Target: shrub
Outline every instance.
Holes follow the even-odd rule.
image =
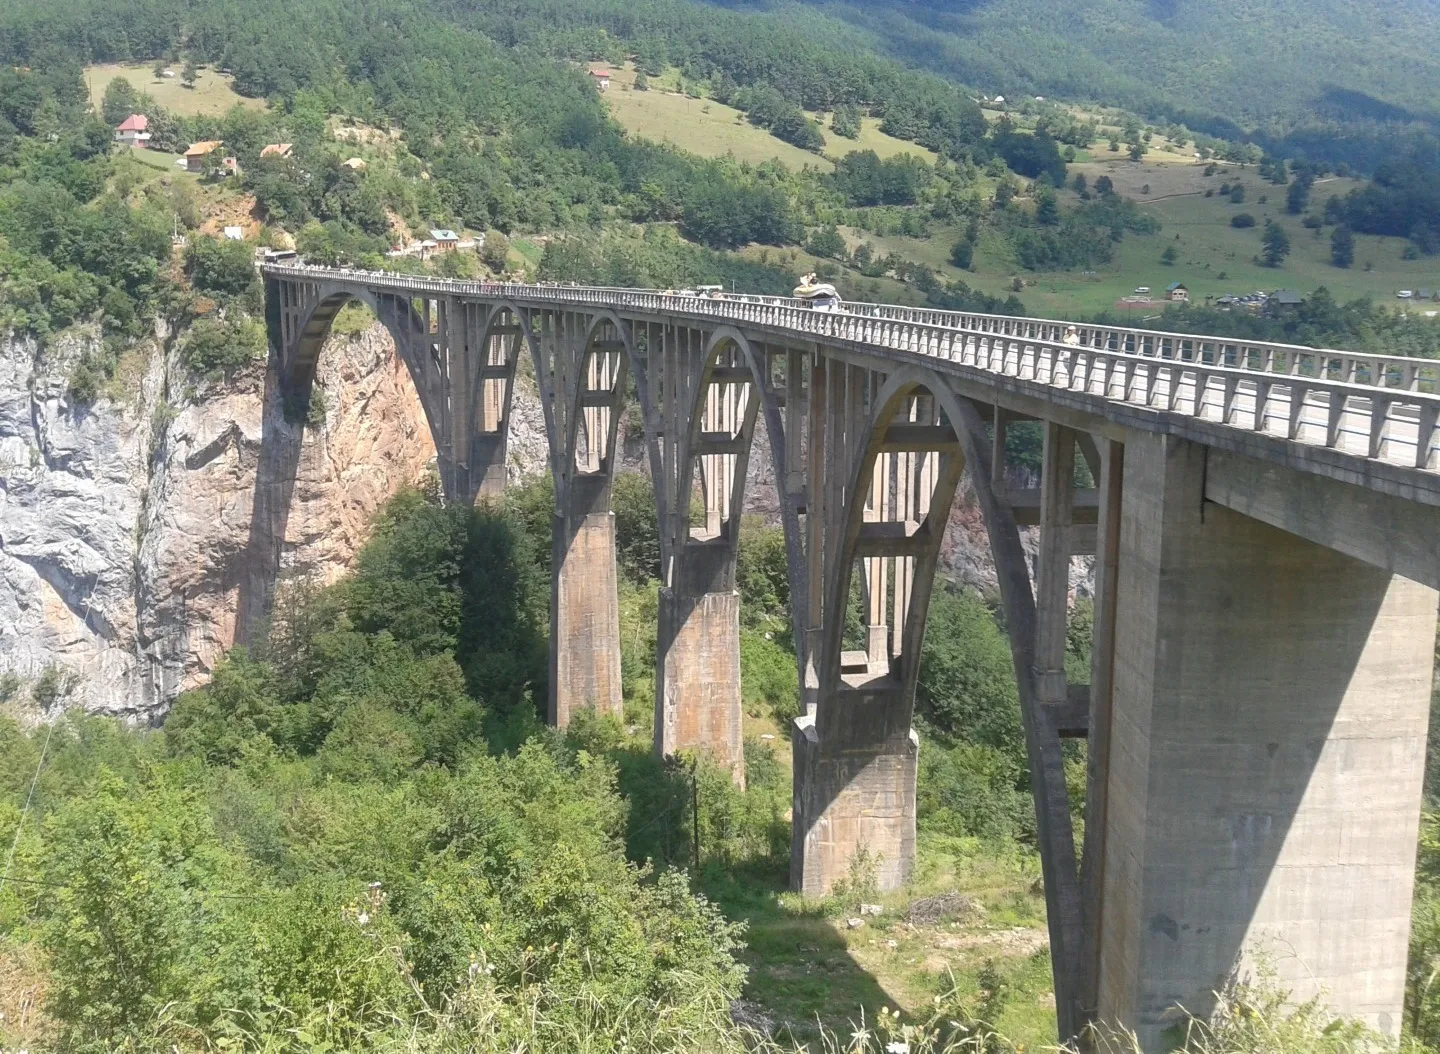
[[[194,374],[211,379],[232,374],[265,354],[266,338],[263,324],[251,319],[241,317],[229,319],[204,318],[193,323],[180,345],[180,358],[185,367]]]
[[[199,234],[193,236],[186,247],[185,262],[187,273],[196,288],[212,294],[239,295],[256,281],[253,250],[247,242],[207,237]]]
[[[1252,214],[1246,213],[1238,213],[1231,217],[1231,226],[1239,229],[1252,228],[1256,225],[1256,219]]]

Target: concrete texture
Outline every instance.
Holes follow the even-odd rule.
[[[588,707],[604,714],[623,715],[614,514],[606,511],[589,513],[572,518],[557,515],[554,528],[552,619],[550,640],[551,662],[549,721],[552,726],[564,729],[575,712]]]
[[[1440,587],[1440,508],[1368,490],[1352,484],[1213,449],[1207,454],[1205,482],[1206,499],[1360,560],[1433,587]]]
[[[735,783],[744,786],[744,769],[739,642],[739,596],[736,592],[702,594],[697,598],[684,596],[671,589],[660,589],[657,651],[656,746],[662,756],[694,748],[709,753],[717,763],[730,768]]]
[[[836,736],[822,742],[811,714],[796,719],[792,740],[794,771],[791,858],[791,887],[809,897],[827,895],[837,882],[848,877],[856,854],[863,849],[868,855],[879,890],[888,891],[904,886],[914,867],[916,829],[916,787],[919,741],[914,731],[882,739]],[[819,702],[822,709],[838,703],[833,697]]]
[[[1112,750],[1108,774],[1100,932],[1099,1017],[1137,1030],[1146,1051],[1163,1049],[1164,1014],[1177,1002],[1202,1015],[1234,971],[1244,976],[1266,959],[1297,1000],[1324,992],[1333,1007],[1395,1036],[1400,1026],[1436,619],[1436,591],[1203,500],[1206,451],[1174,437],[1134,435],[1126,445],[1120,545]]]

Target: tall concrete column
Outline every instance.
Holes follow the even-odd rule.
[[[657,652],[656,747],[662,756],[693,749],[708,753],[716,763],[729,768],[736,784],[744,785],[744,771],[739,642],[739,596],[735,591],[698,593],[664,588],[660,590]]]
[[[1323,992],[1335,1009],[1395,1035],[1400,1029],[1436,622],[1437,592],[1203,500],[1205,450],[1172,437],[1135,435],[1125,448],[1111,739],[1108,771],[1099,916],[1099,1017],[1137,1030],[1145,1051],[1163,1050],[1164,1013],[1177,1003],[1204,1015],[1228,977],[1266,959],[1298,1001]]]
[[[735,587],[736,550],[732,543],[719,534],[704,538],[687,538],[678,555],[673,586],[660,589],[657,646],[655,746],[662,757],[689,748],[708,752],[716,762],[729,767],[736,783],[743,786],[744,770],[739,641],[739,597]]]
[[[589,707],[603,714],[623,714],[614,513],[609,508],[609,479],[599,475],[576,475],[558,493],[553,535],[549,721],[555,727],[565,728],[575,712]]]
[[[918,767],[918,736],[908,727],[885,728],[886,718],[896,715],[891,690],[879,698],[863,689],[845,687],[818,702],[825,719],[823,735],[815,713],[797,718],[792,739],[794,786],[791,853],[791,888],[810,896],[822,896],[851,873],[852,865],[862,850],[868,856],[871,872],[882,892],[898,888],[908,880],[914,865],[916,833],[916,782]]]

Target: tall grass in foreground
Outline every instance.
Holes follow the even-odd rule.
[[[955,991],[935,998],[932,1011],[924,1021],[904,1021],[897,1012],[882,1007],[873,1020],[856,1020],[847,1032],[824,1031],[817,1040],[802,1044],[735,1023],[730,1003],[718,993],[674,1016],[638,1001],[621,1009],[580,994],[558,997],[537,984],[518,992],[498,989],[482,964],[474,965],[470,984],[444,1005],[369,1028],[350,1049],[414,1054],[544,1054],[826,1054],[1024,1054],[1037,1049],[1010,1041],[973,1015]],[[1222,994],[1208,1021],[1176,1010],[1172,1033],[1175,1054],[1422,1054],[1429,1049],[1406,1041],[1399,1045],[1357,1022],[1333,1017],[1317,1000],[1290,1007],[1285,996],[1270,988],[1236,987]],[[224,1037],[205,1036],[160,1012],[152,1035],[111,1049],[176,1053],[187,1051],[325,1052],[337,1049],[319,1037],[336,1030],[324,1009],[306,1020],[279,1014],[237,1023]],[[1042,1047],[1049,1054],[1142,1054],[1137,1038],[1131,1033],[1096,1028],[1083,1045]],[[400,974],[409,974],[397,948],[393,959]]]

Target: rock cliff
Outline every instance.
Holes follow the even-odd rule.
[[[135,718],[154,717],[182,690],[202,681],[233,637],[240,559],[247,546],[256,463],[264,415],[260,364],[224,384],[194,386],[161,338],[128,353],[107,396],[88,407],[71,406],[65,391],[70,370],[97,335],[77,331],[41,347],[22,337],[0,342],[0,668],[14,695],[53,668],[51,682],[66,687],[64,704]],[[305,429],[286,539],[286,570],[332,580],[348,565],[377,507],[403,484],[416,480],[434,454],[418,398],[378,326],[354,339],[333,339],[321,361],[313,427]]]

